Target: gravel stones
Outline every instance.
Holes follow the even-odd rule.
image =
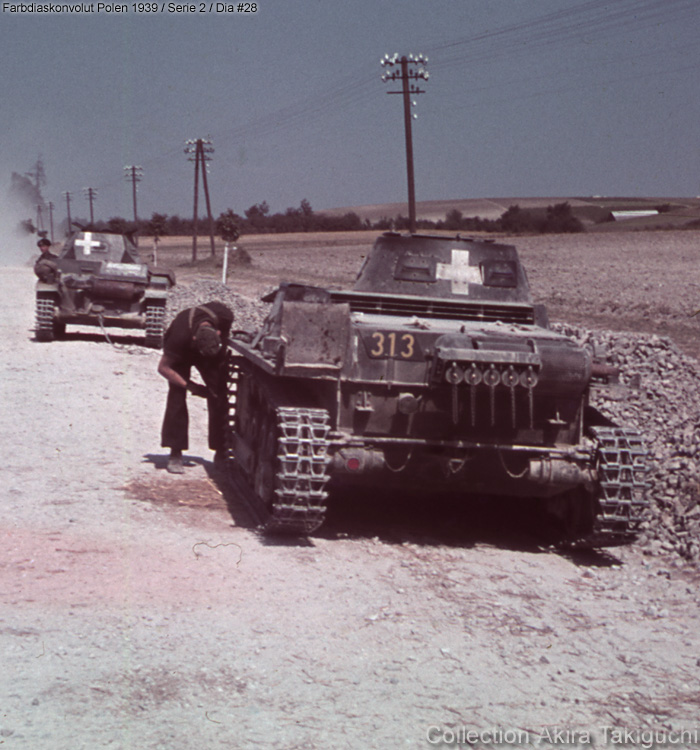
[[[199,279],[187,285],[175,285],[170,292],[166,314],[166,325],[170,323],[174,316],[183,309],[202,304],[214,300],[218,300],[230,307],[234,314],[233,330],[241,330],[252,332],[260,328],[269,308],[268,304],[233,292],[228,286],[211,279]]]
[[[599,331],[563,324],[555,324],[553,328],[596,350],[605,352],[605,362],[620,367],[622,384],[630,387],[625,398],[597,392],[592,397],[592,404],[622,426],[629,426],[639,430],[644,437],[649,451],[649,470],[648,474],[650,507],[639,542],[649,554],[673,552],[694,563],[700,562],[700,364],[693,358],[683,354],[670,339],[656,335]]]

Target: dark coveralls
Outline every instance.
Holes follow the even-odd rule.
[[[42,252],[35,262],[34,267],[35,275],[42,281],[48,283],[52,283],[56,281],[58,277],[58,268],[55,262],[59,257],[48,250]]]
[[[198,371],[211,394],[207,396],[209,449],[216,451],[224,449],[226,414],[226,373],[225,360],[226,344],[233,320],[233,313],[226,305],[216,301],[181,311],[173,320],[164,335],[163,352],[173,359],[172,368],[188,382],[193,365]],[[187,390],[169,383],[169,388],[161,436],[161,446],[181,451],[188,449],[188,427]],[[192,339],[200,323],[205,320],[210,321],[215,329],[221,331],[222,349],[215,357],[205,357],[198,352]]]

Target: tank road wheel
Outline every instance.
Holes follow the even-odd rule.
[[[54,319],[55,315],[56,301],[54,295],[39,292],[36,296],[36,315],[35,336],[37,341],[46,342],[52,342],[60,329],[60,325]]]
[[[162,348],[165,322],[165,305],[161,303],[150,302],[146,306],[145,341],[146,346],[158,349]]]

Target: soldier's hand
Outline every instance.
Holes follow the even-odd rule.
[[[206,398],[209,394],[209,389],[205,385],[197,383],[192,381],[188,381],[187,388],[193,395],[197,397]]]

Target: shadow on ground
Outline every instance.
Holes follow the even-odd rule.
[[[488,496],[468,498],[455,494],[428,494],[415,492],[385,493],[378,497],[371,494],[337,490],[330,500],[326,522],[314,535],[329,539],[346,537],[361,538],[377,538],[388,544],[410,543],[431,546],[471,547],[485,545],[501,548],[539,553],[558,553],[579,565],[605,567],[621,563],[611,550],[595,549],[566,549],[551,542],[558,535],[542,511],[537,500],[518,499]]]
[[[39,345],[45,346],[49,345],[53,346],[73,342],[104,343],[113,345],[119,347],[126,347],[137,346],[142,348],[146,351],[152,351],[152,347],[146,347],[145,342],[145,336],[143,330],[139,333],[124,333],[108,329],[104,332],[98,329],[88,332],[81,330],[72,330],[68,329],[67,332],[58,336],[52,342],[39,342],[34,336],[32,340]]]
[[[604,567],[621,564],[613,550],[557,548],[551,544],[552,531],[537,501],[487,496],[470,498],[455,494],[430,494],[415,492],[383,492],[375,497],[372,492],[336,488],[329,498],[326,522],[308,537],[281,534],[267,535],[262,532],[254,509],[249,505],[239,484],[232,480],[231,472],[199,456],[184,454],[185,467],[202,466],[205,473],[194,477],[169,475],[166,470],[168,455],[145,454],[144,460],[152,463],[156,471],[154,478],[129,485],[126,489],[130,497],[165,507],[227,512],[236,527],[259,531],[261,540],[266,546],[308,547],[314,545],[314,539],[377,539],[386,544],[417,544],[423,546],[473,547],[483,545],[534,553],[558,553],[578,565]]]
[[[143,456],[144,462],[151,463],[156,471],[153,476],[139,479],[126,486],[125,490],[132,499],[148,502],[166,508],[195,508],[201,510],[222,512],[229,516],[235,526],[248,529],[256,529],[257,521],[232,484],[226,469],[219,468],[211,461],[198,456],[186,453],[182,456],[186,472],[182,475],[172,475],[167,472],[168,454],[149,454]],[[188,471],[197,466],[204,468],[204,474]]]

